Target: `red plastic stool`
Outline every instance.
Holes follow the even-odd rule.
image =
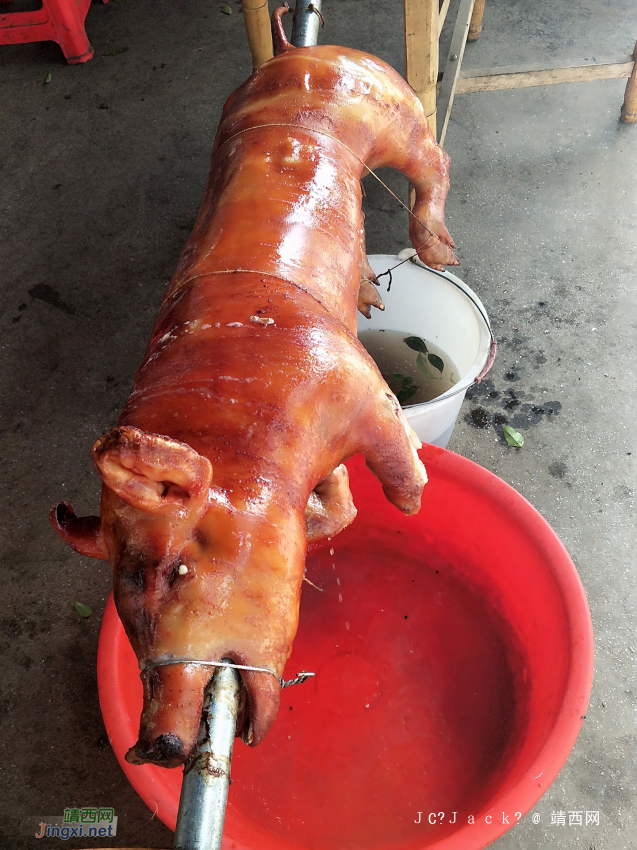
[[[14,44],[50,40],[58,42],[69,64],[84,63],[93,57],[94,53],[86,34],[84,23],[91,0],[42,0],[42,8],[35,11],[10,12],[0,15],[0,44]],[[0,3],[8,3],[12,0],[0,0]]]

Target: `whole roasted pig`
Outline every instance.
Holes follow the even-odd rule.
[[[390,165],[408,176],[417,194],[409,235],[422,260],[435,268],[458,263],[442,216],[448,187],[448,158],[435,143],[416,95],[393,69],[370,55],[337,46],[292,49],[283,34],[278,13],[275,21],[277,53],[228,99],[215,141],[210,174],[200,214],[163,302],[148,348],[118,426],[96,441],[92,455],[103,485],[100,517],[77,518],[66,502],[52,508],[52,523],[62,538],[80,553],[109,561],[114,569],[114,601],[143,671],[144,703],[138,742],[127,754],[128,761],[174,767],[185,761],[196,738],[204,688],[214,669],[196,662],[227,659],[265,671],[242,671],[245,706],[240,732],[247,743],[258,744],[277,715],[281,677],[296,631],[307,540],[336,534],[356,516],[343,460],[361,451],[390,501],[406,514],[417,513],[426,476],[415,449],[419,446],[395,398],[356,336],[356,311],[378,300],[365,258],[360,178],[371,168]]]

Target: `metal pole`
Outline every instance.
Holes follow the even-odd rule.
[[[184,768],[184,776],[174,841],[174,850],[220,850],[230,776],[230,767],[237,720],[238,702],[241,679],[235,669],[221,667],[205,689],[201,723],[195,748]]]
[[[318,41],[318,36],[319,26],[321,22],[321,0],[297,0],[294,12],[291,42],[295,47],[304,47],[316,45]]]

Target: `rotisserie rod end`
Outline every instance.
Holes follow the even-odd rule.
[[[231,760],[236,728],[241,679],[236,669],[220,667],[206,687],[200,727],[196,745],[184,768],[184,776],[174,841],[174,850],[220,850],[230,777]]]

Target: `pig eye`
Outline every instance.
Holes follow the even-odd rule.
[[[166,569],[165,575],[164,577],[167,584],[168,588],[173,588],[178,582],[182,578],[190,573],[190,568],[177,559],[170,564]]]

